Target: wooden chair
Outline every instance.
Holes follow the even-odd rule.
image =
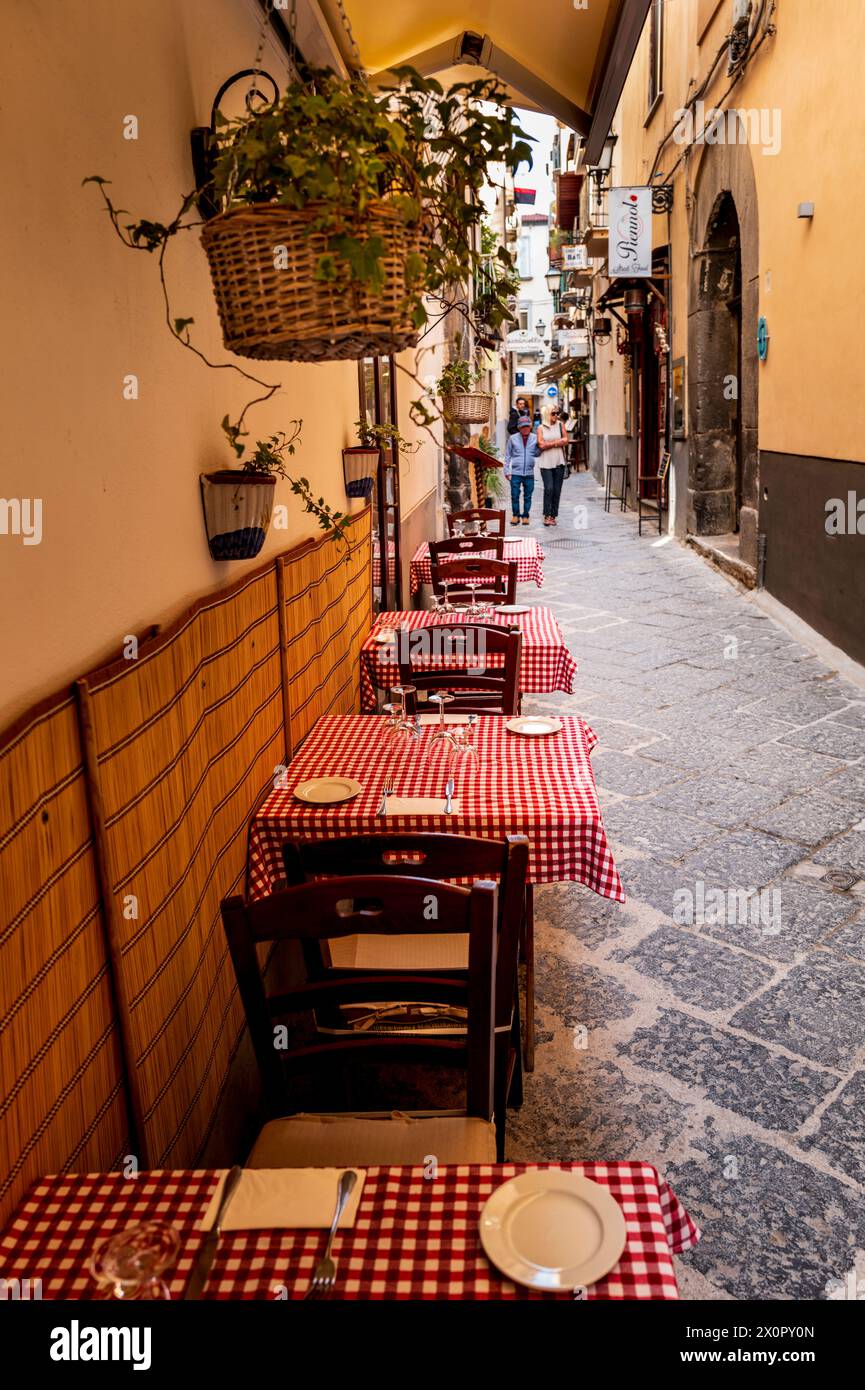
[[[292,887],[253,904],[234,896],[222,903],[223,922],[264,1090],[266,1112],[273,1117],[260,1132],[247,1167],[316,1167],[388,1164],[421,1164],[430,1153],[446,1164],[495,1162],[494,1097],[494,1032],[497,890],[492,881],[477,881],[469,888],[404,875],[328,878]],[[329,1066],[351,1068],[368,1061],[404,1067],[411,1064],[461,1068],[466,1074],[465,1112],[432,1112],[403,1116],[372,1114],[291,1115],[290,1081],[294,1074]],[[468,965],[459,977],[397,970],[382,973],[328,972],[273,996],[267,993],[259,962],[258,945],[293,941],[308,945],[354,936],[399,936],[414,934],[420,921],[429,934],[468,934]],[[275,1021],[296,1015],[369,1001],[423,1000],[429,995],[467,1010],[466,1033],[458,1037],[341,1034],[282,1049],[275,1047]],[[431,893],[437,902],[437,919],[424,920]]]
[[[448,592],[451,599],[468,600],[474,587],[477,597],[491,603],[513,605],[516,601],[517,569],[516,561],[478,558],[451,560],[443,565],[431,561],[431,580],[434,594],[444,595],[443,579],[448,581]],[[478,584],[460,583],[471,579],[485,581]]]
[[[662,515],[667,506],[666,494],[671,456],[669,452],[664,451],[656,474],[638,474],[637,490],[638,510],[638,534],[641,535],[643,512],[643,504],[646,499],[645,488],[655,489],[648,500],[654,500],[657,507],[658,521],[658,533],[662,532]]]
[[[523,933],[529,842],[524,834],[507,835],[503,842],[453,834],[398,832],[331,840],[286,842],[282,852],[287,884],[294,885],[339,872],[354,876],[417,873],[434,880],[496,876],[499,881],[495,1021],[495,1109],[498,1157],[504,1159],[507,1103],[522,1103],[522,1077],[518,977],[518,956]],[[307,957],[307,970],[312,978],[330,971],[385,971],[396,968],[465,976],[468,940],[424,933],[391,940],[381,937],[342,938],[329,945],[327,962],[320,953]],[[527,981],[526,1021],[534,1020],[534,993]]]
[[[431,562],[437,564],[451,562],[462,557],[477,554],[483,554],[499,560],[503,560],[504,544],[504,537],[499,535],[483,537],[470,537],[454,538],[429,543],[429,551]]]
[[[446,514],[449,534],[453,535],[455,525],[458,520],[465,522],[478,522],[485,521],[489,530],[494,524],[498,524],[498,534],[505,536],[505,511],[501,510],[481,508],[471,508]]]
[[[455,693],[456,699],[447,707],[450,713],[472,712],[512,716],[519,713],[520,702],[519,681],[522,652],[522,632],[517,628],[510,629],[497,625],[454,623],[452,633],[450,624],[422,629],[424,636],[431,634],[436,640],[443,641],[449,636],[448,664],[431,668],[422,652],[417,652],[411,642],[401,643],[399,653],[400,684],[414,686],[418,692],[435,693],[444,692]],[[492,667],[485,664],[488,656],[498,656],[502,660]],[[464,663],[460,664],[460,645],[463,649]],[[484,660],[483,669],[478,659],[482,652]],[[464,640],[460,643],[456,634],[460,634]]]

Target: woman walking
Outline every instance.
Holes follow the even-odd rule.
[[[544,491],[543,505],[545,526],[557,525],[560,498],[566,465],[564,445],[567,441],[567,435],[561,421],[561,413],[558,407],[545,405],[542,411],[542,423],[537,429],[538,459]]]

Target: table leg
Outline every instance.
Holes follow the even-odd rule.
[[[534,1069],[535,1043],[535,969],[533,903],[533,885],[527,883],[525,897],[525,938],[524,947],[526,974],[525,1046],[524,1054],[526,1071],[531,1073]]]

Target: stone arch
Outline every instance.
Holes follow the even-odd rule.
[[[702,536],[738,534],[738,560],[756,572],[759,499],[758,398],[759,225],[756,184],[746,129],[738,116],[729,114],[719,128],[726,141],[703,148],[695,187],[694,240],[690,263],[688,345],[688,406],[689,428],[687,530]],[[735,376],[735,396],[731,396],[730,376]]]

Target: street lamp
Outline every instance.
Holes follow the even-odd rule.
[[[590,171],[598,189],[602,187],[611,171],[613,152],[618,138],[617,134],[611,132],[607,136],[597,165],[593,167]]]
[[[535,325],[537,333],[541,340],[543,340],[546,329],[546,323],[542,320],[537,320]]]
[[[545,277],[547,287],[551,295],[555,294],[559,290],[561,281],[561,272],[556,268],[551,266]]]

